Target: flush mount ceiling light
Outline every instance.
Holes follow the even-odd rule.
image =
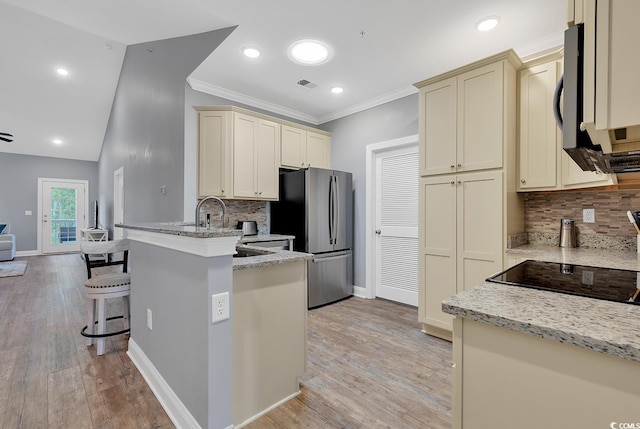
[[[257,48],[253,47],[244,47],[243,46],[242,51],[244,55],[250,58],[256,58],[260,56],[260,52]]]
[[[478,21],[475,25],[476,29],[479,31],[484,32],[489,31],[496,27],[500,21],[500,17],[498,16],[488,16]]]
[[[331,87],[331,92],[334,94],[340,94],[345,90],[341,87],[333,87],[332,89]]]
[[[63,76],[67,76],[69,73],[67,69],[63,68],[59,68],[56,70],[59,75]]]
[[[318,65],[327,62],[330,58],[330,50],[328,45],[321,41],[313,39],[303,39],[293,42],[288,48],[287,54],[291,60],[297,63],[305,65]]]

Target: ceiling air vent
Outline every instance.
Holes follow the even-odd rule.
[[[313,89],[317,87],[318,85],[309,81],[305,79],[302,79],[298,81],[297,84],[302,86],[306,88]]]

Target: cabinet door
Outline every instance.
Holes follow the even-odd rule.
[[[306,167],[330,168],[330,137],[321,134],[308,131],[307,133],[306,150]]]
[[[233,135],[234,147],[234,197],[239,198],[255,198],[257,192],[255,187],[256,179],[256,163],[254,147],[254,143],[257,138],[257,123],[258,119],[242,114],[234,113],[234,137]]]
[[[281,136],[280,124],[265,120],[258,120],[257,127],[257,140],[255,144],[256,178],[256,186],[257,198],[278,200],[279,182],[278,170],[280,155],[280,134]]]
[[[424,178],[420,179],[419,207],[420,225],[419,304],[420,322],[446,330],[451,331],[453,316],[442,312],[441,303],[444,299],[456,294],[456,183],[454,175]]]
[[[456,183],[457,193],[457,265],[458,269],[457,292],[469,289],[477,285],[493,274],[502,270],[503,264],[503,179],[501,171],[492,171],[459,175]]]
[[[282,167],[301,168],[305,166],[305,159],[306,131],[296,128],[284,125],[281,126],[281,160],[280,162]]]
[[[420,147],[420,159],[419,170],[421,176],[456,172],[456,125],[457,121],[456,98],[457,79],[453,77],[427,86],[421,89],[419,95],[420,102],[419,113],[421,119],[419,123]]]
[[[503,167],[503,162],[504,102],[503,62],[498,62],[468,72],[458,76],[457,105],[458,112],[457,135],[457,160],[456,169],[459,172]]]
[[[231,148],[229,144],[231,140],[231,124],[229,112],[208,111],[199,113],[198,193],[200,197],[212,195],[220,197],[225,197],[232,194],[230,168],[232,157]]]
[[[561,154],[562,186],[565,189],[605,186],[615,184],[614,175],[600,173],[589,171],[584,171],[562,150]]]
[[[553,101],[556,84],[559,78],[559,61],[553,61],[521,71],[520,76],[520,128],[519,151],[519,190],[525,190],[534,189],[538,190],[555,188],[557,184],[557,177],[558,167],[557,158],[560,133],[556,125],[553,113]]]

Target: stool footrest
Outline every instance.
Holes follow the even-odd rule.
[[[131,329],[127,329],[111,333],[99,334],[90,334],[86,333],[86,331],[88,327],[88,324],[81,329],[81,335],[85,337],[92,338],[101,338],[113,336],[129,332],[130,330]],[[122,319],[125,317],[122,315],[120,316],[116,316],[107,318],[106,321],[108,321],[118,319]],[[97,320],[94,324],[98,324]]]

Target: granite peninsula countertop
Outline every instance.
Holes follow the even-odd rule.
[[[512,330],[634,361],[640,362],[640,306],[613,302],[521,287],[485,282],[475,287],[444,300],[442,306],[443,312]],[[535,260],[635,270],[640,270],[640,261],[636,252],[581,248],[564,249],[557,247],[525,245],[514,249],[509,249],[506,253],[517,253]]]
[[[236,257],[233,258],[233,271],[252,268],[257,268],[272,265],[283,264],[297,261],[306,260],[313,258],[313,255],[306,253],[284,250],[269,249],[261,247],[255,247],[247,245],[238,245],[236,248],[238,252],[248,251],[258,256]]]
[[[290,240],[294,240],[295,236],[291,235],[271,234],[258,234],[256,235],[244,235],[240,240],[241,244],[242,243],[266,242],[271,241]]]
[[[155,223],[117,224],[114,226],[121,228],[157,233],[182,236],[196,238],[207,238],[228,237],[237,236],[239,239],[242,234],[240,230],[229,228],[220,228],[212,227],[208,229],[203,227],[196,228],[194,223],[176,222],[157,222]]]

